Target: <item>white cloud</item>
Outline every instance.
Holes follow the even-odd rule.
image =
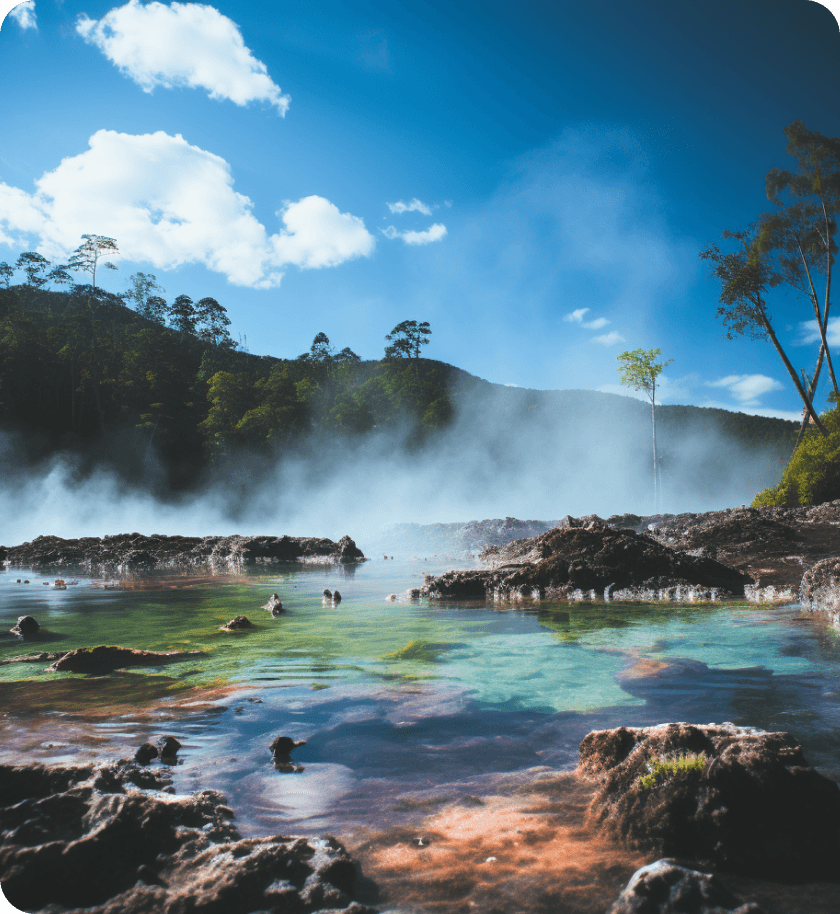
[[[610,346],[618,343],[622,343],[626,341],[622,335],[616,331],[612,331],[606,334],[595,337],[591,340],[605,346]]]
[[[287,203],[279,213],[284,229],[271,236],[253,214],[251,199],[235,191],[229,164],[220,157],[163,132],[134,136],[101,129],[89,139],[90,150],[63,160],[58,167],[37,180],[34,194],[0,183],[0,241],[19,247],[14,233],[39,236],[38,249],[49,258],[63,257],[78,245],[81,234],[93,232],[116,238],[124,256],[134,262],[147,262],[165,270],[189,263],[201,263],[238,285],[266,287],[279,284],[283,268],[291,264],[304,268],[327,267],[372,253],[376,242],[359,217],[340,212],[334,204],[318,195]]]
[[[797,345],[805,345],[820,342],[820,337],[816,319],[811,321],[801,322],[798,325],[800,335],[796,342]],[[835,317],[829,319],[826,330],[826,338],[830,347],[835,348],[840,347],[840,318]]]
[[[610,320],[602,317],[589,321],[584,321],[583,318],[589,312],[590,308],[581,308],[567,314],[563,318],[564,321],[580,324],[582,327],[595,330],[600,329],[610,323]]]
[[[759,407],[758,401],[760,397],[769,392],[783,389],[783,385],[775,379],[759,374],[749,375],[730,375],[711,382],[706,382],[707,386],[727,389],[742,406]]]
[[[441,239],[446,236],[447,232],[445,225],[439,223],[435,223],[428,229],[424,231],[406,231],[400,232],[393,225],[380,230],[387,238],[392,239],[401,238],[406,244],[415,245],[427,244]]]
[[[76,30],[88,42],[96,46],[126,75],[148,92],[159,86],[170,88],[177,86],[206,89],[212,99],[226,98],[241,106],[256,101],[268,102],[284,115],[291,101],[270,78],[266,67],[245,45],[238,25],[211,6],[195,3],[172,3],[169,7],[159,1],[143,5],[137,0],[131,0],[126,5],[111,10],[100,20],[93,20],[82,14],[77,21]]]
[[[13,19],[21,29],[37,29],[37,25],[34,0],[25,0],[12,8],[8,13],[9,18]]]
[[[432,209],[426,204],[414,197],[409,203],[399,201],[395,203],[386,203],[391,213],[398,214],[415,211],[428,216],[432,216]]]

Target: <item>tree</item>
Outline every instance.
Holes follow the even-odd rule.
[[[661,482],[656,437],[655,412],[656,380],[663,370],[673,359],[658,363],[654,360],[661,354],[660,348],[649,350],[638,349],[624,352],[617,357],[620,364],[618,371],[622,374],[621,383],[638,391],[643,389],[651,403],[652,434],[653,440],[653,460],[655,513],[659,512]]]
[[[83,242],[70,257],[67,266],[69,270],[89,272],[92,276],[91,285],[96,289],[96,273],[98,264],[101,257],[120,253],[115,239],[93,234],[82,234]],[[101,266],[113,270],[118,269],[113,263],[105,262]]]
[[[14,273],[14,267],[5,262],[0,262],[0,281],[7,290],[10,286],[10,280]]]
[[[124,293],[124,299],[133,300],[138,314],[159,324],[164,323],[159,302],[164,301],[157,293],[166,291],[157,283],[155,274],[146,274],[138,271],[129,278],[132,286],[128,292]]]
[[[23,271],[27,277],[26,284],[34,289],[39,289],[48,282],[48,277],[46,271],[50,265],[50,261],[37,252],[25,252],[20,255],[14,267]]]
[[[429,343],[429,337],[432,332],[428,322],[419,323],[413,320],[406,320],[397,325],[385,338],[392,344],[385,349],[385,355],[386,359],[403,358],[419,358],[421,347]]]
[[[235,343],[231,340],[228,328],[231,323],[227,316],[226,309],[212,297],[205,297],[198,301],[196,308],[196,324],[199,337],[215,346],[226,345],[230,348],[235,348]]]
[[[196,334],[196,329],[197,313],[192,299],[186,293],[178,296],[170,307],[169,312],[169,320],[170,326],[183,333],[194,335]]]
[[[820,347],[815,368],[808,385],[810,399],[815,395],[823,362],[827,365],[835,397],[840,396],[826,337],[829,314],[833,259],[836,253],[837,214],[840,203],[840,138],[828,138],[817,132],[807,130],[803,122],[795,121],[784,131],[788,140],[787,152],[797,161],[796,172],[773,168],[766,176],[767,198],[777,206],[777,215],[762,217],[768,251],[778,250],[781,269],[778,276],[806,297],[812,306],[820,339]],[[811,413],[804,408],[799,442],[807,427]],[[824,276],[822,306],[816,287],[816,275]]]
[[[708,247],[699,255],[713,264],[711,274],[721,282],[720,304],[716,313],[724,323],[727,338],[732,339],[736,334],[749,336],[754,339],[769,339],[782,360],[810,416],[824,436],[825,430],[813,406],[812,400],[791,363],[772,326],[772,317],[767,308],[766,293],[773,282],[773,268],[759,233],[754,226],[743,232],[723,232],[724,239],[735,239],[740,249],[724,254],[715,244]]]

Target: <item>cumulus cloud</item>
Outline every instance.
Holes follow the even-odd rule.
[[[611,346],[616,344],[626,342],[625,337],[616,331],[611,331],[609,333],[597,336],[592,339],[592,342],[596,342],[604,346]]]
[[[447,232],[445,225],[439,223],[435,223],[428,229],[424,231],[403,231],[401,232],[392,225],[380,230],[387,238],[392,239],[401,238],[406,244],[415,245],[427,244],[441,239],[446,236]]]
[[[727,389],[742,406],[758,407],[759,403],[759,398],[769,392],[783,389],[783,385],[774,379],[760,374],[752,374],[748,375],[730,375],[711,382],[707,382],[707,386]]]
[[[579,308],[565,315],[563,319],[564,321],[578,324],[585,328],[592,329],[600,329],[610,323],[610,320],[605,318],[598,318],[588,321],[583,320],[584,316],[591,310],[588,308]]]
[[[24,30],[32,28],[37,30],[37,24],[34,0],[25,0],[25,2],[19,3],[10,10],[8,14],[9,18],[16,22],[19,27]]]
[[[394,203],[386,203],[391,213],[399,214],[416,211],[428,216],[432,216],[432,210],[428,205],[414,197],[410,202],[406,203],[402,201]]]
[[[816,319],[811,321],[801,322],[798,325],[800,337],[796,342],[797,345],[805,345],[820,342],[820,338],[818,326]],[[835,348],[840,347],[840,318],[835,317],[829,319],[826,329],[826,338],[830,347]]]
[[[287,202],[278,213],[283,228],[271,236],[252,213],[252,200],[234,190],[230,166],[224,159],[165,132],[136,136],[101,129],[90,138],[88,151],[62,160],[58,167],[37,180],[34,194],[0,183],[0,241],[19,247],[17,236],[37,235],[39,250],[50,258],[62,257],[77,246],[82,233],[96,232],[116,238],[124,255],[135,262],[145,261],[165,270],[195,262],[225,275],[229,282],[242,286],[268,287],[279,284],[284,266],[293,265],[303,268],[329,267],[373,252],[375,241],[360,218],[340,211],[334,204],[320,196],[308,196],[296,202]]]
[[[257,101],[268,102],[284,116],[291,101],[269,77],[265,64],[255,58],[245,44],[238,25],[211,6],[195,3],[173,3],[168,6],[157,1],[142,5],[138,0],[131,0],[126,5],[110,10],[100,21],[81,15],[75,29],[88,42],[97,47],[126,75],[148,92],[159,86],[170,88],[181,86],[206,89],[213,99],[228,99],[241,106]]]

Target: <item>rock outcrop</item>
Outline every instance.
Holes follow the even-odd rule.
[[[675,722],[648,728],[621,728],[589,733],[581,743],[579,773],[602,781],[589,810],[589,820],[632,847],[651,851],[659,855],[685,858],[748,874],[794,878],[819,877],[837,873],[840,844],[840,787],[810,766],[791,734],[762,732],[729,724],[698,726]]]
[[[371,909],[353,902],[356,872],[353,860],[334,838],[269,837],[241,839],[231,821],[233,814],[220,794],[209,790],[186,796],[173,796],[166,776],[124,761],[112,765],[49,768],[38,765],[22,767],[0,766],[0,877],[7,900],[23,911],[38,911],[48,906],[52,914],[84,910],[84,914],[224,914],[250,914],[254,911],[303,914],[328,909],[335,914],[373,914]]]
[[[633,876],[608,914],[764,914],[763,909],[755,902],[745,902],[729,890],[717,875],[699,872],[679,865],[674,861],[665,859],[657,861],[638,870]]]
[[[569,598],[576,591],[593,591],[613,599],[622,597],[619,591],[633,589],[629,597],[637,599],[639,590],[655,591],[682,586],[692,586],[742,596],[746,585],[753,583],[749,577],[710,559],[686,555],[661,544],[650,537],[633,531],[616,529],[599,520],[592,520],[585,524],[568,519],[566,524],[532,539],[519,540],[506,547],[487,549],[483,555],[486,560],[505,563],[490,570],[451,572],[439,577],[427,576],[424,591],[429,597],[481,599],[489,595]]]
[[[40,624],[31,616],[20,616],[17,621],[16,625],[9,631],[14,634],[25,639],[35,636],[40,630]]]
[[[5,548],[4,564],[10,566],[33,567],[74,566],[95,571],[190,567],[208,565],[235,565],[262,562],[298,562],[352,563],[365,561],[365,557],[348,535],[337,542],[323,538],[256,536],[194,537],[154,535],[148,536],[132,533],[98,538],[63,539],[56,536],[40,536],[31,542]]]
[[[840,558],[828,558],[817,563],[806,572],[803,577],[800,590],[800,601],[804,609],[823,614],[834,626],[840,626]]]
[[[98,673],[138,666],[158,666],[174,662],[194,659],[206,656],[203,651],[171,652],[161,652],[137,650],[110,645],[102,645],[91,648],[81,648],[65,653],[48,668],[55,672]]]
[[[245,631],[252,629],[254,627],[250,620],[244,616],[238,616],[221,625],[219,631],[229,633]]]

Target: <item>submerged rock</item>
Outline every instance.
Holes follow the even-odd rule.
[[[153,744],[146,742],[139,747],[134,758],[137,763],[142,766],[146,766],[159,755],[158,749]]]
[[[31,616],[20,616],[17,621],[16,625],[11,629],[11,633],[23,638],[31,637],[37,634],[40,630],[40,624]]]
[[[244,616],[238,616],[219,627],[219,631],[226,632],[236,632],[250,629],[254,627],[248,618]]]
[[[278,736],[272,743],[269,748],[272,753],[275,768],[284,773],[298,773],[304,770],[302,766],[294,764],[291,760],[290,754],[293,749],[306,744],[306,740],[295,741],[288,737],[284,736]]]
[[[267,602],[261,608],[271,612],[272,615],[276,616],[281,614],[284,610],[283,605],[277,593],[274,593]]]
[[[505,563],[490,570],[452,571],[439,577],[427,576],[423,592],[432,597],[480,599],[492,595],[515,597],[528,596],[570,598],[577,591],[597,593],[635,589],[656,591],[682,585],[697,586],[741,596],[752,580],[746,575],[709,559],[686,555],[631,530],[618,530],[595,518],[583,524],[568,518],[566,524],[532,539],[517,541],[504,548],[493,548],[485,551],[484,559]]]
[[[102,645],[91,648],[81,648],[66,653],[48,668],[52,671],[87,673],[100,673],[134,666],[157,666],[206,656],[203,651],[173,652],[161,652],[137,650],[110,645]]]
[[[756,902],[746,903],[727,888],[718,875],[704,873],[681,866],[671,860],[663,859],[641,868],[633,876],[608,914],[765,914]]]
[[[727,724],[699,726],[676,722],[647,728],[621,728],[589,733],[582,742],[578,773],[599,778],[601,785],[591,804],[588,819],[630,846],[663,855],[692,859],[739,872],[773,877],[804,878],[836,873],[840,838],[840,788],[809,765],[794,737],[784,732],[769,733]]]
[[[125,762],[97,767],[0,766],[0,878],[6,900],[24,912],[47,908],[54,914],[79,911],[85,914],[158,914],[222,914],[250,914],[255,911],[307,913],[327,909],[355,914],[374,914],[373,910],[352,902],[357,868],[342,846],[333,838],[269,837],[242,839],[230,821],[234,814],[220,794],[211,790],[188,796],[167,795],[161,790],[172,790],[166,777]]]
[[[175,737],[171,735],[166,735],[159,740],[157,748],[162,762],[165,764],[171,764],[175,762],[177,753],[182,746],[179,740]]]

